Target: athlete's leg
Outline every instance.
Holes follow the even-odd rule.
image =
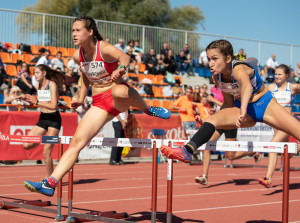
[[[227,151],[227,156],[229,160],[233,160],[240,159],[243,157],[248,156],[252,156],[256,154],[255,152],[237,152],[229,151],[228,153]],[[232,141],[237,141],[235,140],[229,140]]]
[[[47,172],[47,176],[50,176],[52,174],[53,170],[53,161],[51,155],[52,150],[54,146],[54,144],[45,144],[44,146],[43,153],[43,157]],[[59,130],[55,128],[49,127],[48,129],[47,136],[58,136],[59,132]]]
[[[113,118],[114,116],[99,108],[92,106],[85,115],[84,115],[79,124],[67,150],[63,155],[57,166],[51,176],[55,177],[59,181],[74,165],[78,157],[79,153],[84,147],[100,130],[107,122]]]
[[[268,168],[266,177],[270,179],[271,179],[272,176],[275,170],[277,161],[277,153],[269,153],[268,162]],[[282,131],[278,130],[273,137],[271,141],[272,142],[288,142],[289,135],[286,133]]]
[[[120,111],[125,111],[131,106],[139,108],[144,111],[147,110],[148,106],[147,104],[140,95],[135,89],[122,84],[118,84],[113,87],[111,92],[114,100],[113,104],[114,108]]]
[[[28,136],[39,136],[43,135],[48,131],[38,126],[34,126],[30,131],[28,134]],[[34,148],[40,144],[38,143],[23,143],[23,148],[27,150],[33,149]]]
[[[300,140],[300,130],[299,132],[300,126],[300,122],[293,116],[281,106],[278,104],[275,98],[273,98],[268,105],[264,115],[263,120],[265,123],[279,130],[283,131],[289,135],[291,135],[297,139],[298,140]]]
[[[121,84],[118,84],[112,88],[112,95],[114,100],[113,104],[114,108],[118,110],[119,111],[125,111],[131,106],[139,108],[149,115],[167,119],[169,118],[171,114],[169,110],[165,108],[155,107],[150,107],[139,94],[134,88],[130,87],[129,88],[125,85]]]

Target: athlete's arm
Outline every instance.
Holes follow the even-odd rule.
[[[238,81],[241,85],[241,106],[240,108],[241,112],[236,124],[239,128],[240,127],[244,120],[247,113],[247,108],[248,104],[253,92],[253,89],[250,80],[250,78],[245,69],[246,65],[240,65],[233,68],[233,75],[234,79]]]
[[[293,95],[299,93],[300,93],[300,84],[296,84],[292,83],[291,86],[292,93]]]
[[[84,73],[83,71],[81,77],[81,86],[79,94],[79,97],[76,101],[74,100],[71,101],[71,108],[75,109],[83,104],[85,100],[88,88],[89,88],[90,83],[88,79]],[[79,51],[80,50],[76,50],[73,55],[73,57],[74,61],[79,65],[80,68]]]
[[[105,61],[111,61],[118,60],[119,62],[119,66],[124,66],[127,68],[130,62],[130,56],[129,56],[122,51],[118,49],[114,46],[108,43],[104,42],[102,42],[101,47],[101,52],[102,56]],[[111,75],[111,81],[113,82],[117,80],[122,77],[122,76],[126,71],[126,69],[122,67],[117,70],[114,71]]]

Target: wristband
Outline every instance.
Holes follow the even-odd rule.
[[[38,99],[35,104],[36,105],[38,105],[38,101],[39,103]]]
[[[117,68],[117,69],[124,68],[126,72],[127,67],[124,65],[119,65]]]

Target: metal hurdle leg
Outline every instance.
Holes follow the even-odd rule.
[[[154,223],[156,222],[157,203],[157,181],[158,163],[158,153],[156,145],[156,143],[154,140],[153,147],[153,153],[152,170],[152,195],[151,212],[151,222]]]
[[[61,221],[65,220],[65,219],[61,212],[62,196],[62,179],[58,182],[58,186],[57,201],[57,216],[55,218],[56,221]],[[63,153],[63,145],[61,143],[61,139],[59,139],[58,157],[58,161],[60,160]]]
[[[283,194],[282,213],[282,222],[284,223],[288,223],[289,209],[289,178],[290,164],[290,160],[288,152],[288,147],[289,146],[285,145],[284,152],[284,161],[283,180]]]
[[[173,161],[172,159],[168,159],[168,163],[167,178],[167,214],[166,221],[167,223],[171,223],[172,221],[172,204],[173,186]]]
[[[76,222],[76,221],[75,217],[70,216],[70,215],[72,211],[72,207],[73,191],[73,170],[74,166],[70,169],[69,174],[68,191],[68,215],[67,222]]]

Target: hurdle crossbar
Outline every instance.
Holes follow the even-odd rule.
[[[239,141],[210,141],[202,146],[197,150],[224,151],[245,151],[249,152],[276,153],[285,153],[283,181],[283,195],[282,218],[282,222],[286,223],[288,222],[289,182],[289,153],[293,154],[297,153],[297,143],[289,143],[281,142],[283,143],[265,142]],[[94,137],[89,145],[110,146],[126,147],[147,148],[153,148],[153,167],[152,194],[151,222],[156,222],[156,212],[157,190],[157,149],[162,145],[175,146],[187,144],[188,140],[176,140],[144,139],[120,138],[106,138]],[[69,217],[78,218],[108,222],[132,222],[127,220],[110,218],[100,216],[94,216],[90,214],[82,214],[69,211]],[[169,197],[167,203],[168,204],[167,211],[167,221],[168,223],[172,222],[172,192],[168,191]],[[60,139],[61,144],[69,144],[71,137],[69,136],[62,136]],[[0,135],[0,136],[0,140],[10,140]],[[173,174],[173,168],[167,167],[171,169],[169,174]],[[172,185],[173,175],[169,175],[171,176],[171,183]],[[69,205],[72,211],[72,206],[69,201]],[[72,175],[74,170],[72,168]],[[168,188],[173,188],[169,186]],[[20,143],[20,139],[18,139]],[[72,192],[73,194],[73,187]]]

